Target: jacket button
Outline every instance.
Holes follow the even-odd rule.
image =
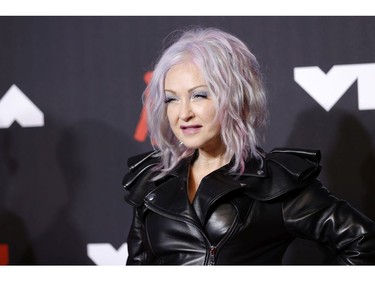
[[[258,170],[257,173],[259,175],[263,175],[264,173],[264,171],[262,170]]]
[[[148,201],[153,201],[155,198],[156,197],[155,194],[151,193],[153,194],[149,194],[147,197]]]

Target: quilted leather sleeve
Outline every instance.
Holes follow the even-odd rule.
[[[133,219],[128,236],[127,240],[128,250],[128,256],[126,264],[129,265],[141,265],[144,263],[146,254],[145,254],[143,242],[142,237],[142,217],[141,213],[140,208],[134,207]]]
[[[298,237],[316,241],[325,245],[334,252],[338,260],[334,263],[351,265],[356,264],[375,264],[375,223],[350,205],[348,202],[339,199],[332,195],[326,188],[321,185],[319,181],[315,181],[304,189],[296,196],[291,199],[286,201],[283,206],[283,214],[286,227],[290,232]]]
[[[249,188],[245,191],[253,198],[262,201],[272,200],[291,192],[303,189],[316,179],[321,170],[320,161],[320,151],[318,150],[295,149],[289,148],[277,148],[266,154],[265,163],[260,175],[254,175],[248,174],[249,176],[243,180]]]
[[[129,158],[128,163],[129,171],[125,175],[122,182],[123,186],[125,190],[125,200],[130,204],[134,206],[139,206],[143,204],[143,200],[145,196],[153,185],[149,180],[153,173],[152,168],[160,163],[160,151],[153,151],[146,153],[142,154]]]
[[[268,160],[273,162],[277,164],[290,174],[296,177],[299,181],[303,182],[309,179],[316,178],[319,174],[321,170],[320,162],[321,158],[321,154],[319,150],[298,149],[286,148],[274,148],[268,155]]]

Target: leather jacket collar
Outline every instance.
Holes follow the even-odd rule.
[[[264,169],[264,159],[258,160],[254,158],[246,164],[244,173],[241,175],[229,172],[234,160],[215,171],[214,171],[202,179],[192,204],[188,201],[187,190],[187,183],[190,163],[194,160],[195,154],[193,156],[182,160],[167,176],[155,182],[155,187],[145,198],[148,207],[155,208],[171,215],[177,214],[193,221],[197,216],[202,225],[206,221],[209,210],[220,198],[245,187],[247,184],[238,179],[250,177],[263,178],[267,176],[267,172]]]
[[[202,182],[197,198],[202,198],[194,200],[193,204],[199,214],[201,221],[204,221],[207,211],[212,204],[222,196],[243,187],[247,195],[252,198],[262,201],[271,200],[293,189],[297,189],[306,186],[310,180],[315,178],[320,173],[320,152],[315,150],[303,150],[284,148],[277,148],[266,154],[260,159],[250,158],[246,164],[245,169],[243,174],[230,173],[232,162],[206,176]],[[152,175],[151,168],[159,163],[160,152],[155,151],[130,159],[128,164],[131,171],[124,177],[123,184],[126,190],[125,199],[133,205],[138,206],[142,205],[145,200],[160,208],[167,206],[166,201],[171,202],[177,200],[173,192],[183,192],[185,196],[180,196],[184,201],[180,208],[175,204],[176,208],[170,211],[180,213],[189,203],[186,194],[186,184],[189,164],[192,158],[183,159],[168,175],[156,181],[149,181],[150,176]],[[203,188],[208,184],[212,188]],[[272,172],[272,177],[268,175]]]

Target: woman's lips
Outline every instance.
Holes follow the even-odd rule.
[[[184,135],[191,135],[195,134],[199,132],[202,126],[200,125],[181,125],[180,128]]]

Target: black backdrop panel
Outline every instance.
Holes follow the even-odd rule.
[[[321,149],[323,155],[321,180],[338,196],[348,201],[371,218],[375,220],[375,106],[364,110],[359,109],[358,97],[365,94],[358,87],[360,78],[356,79],[328,112],[295,81],[294,70],[315,65],[327,74],[333,66],[347,66],[355,72],[355,65],[375,64],[375,17],[138,17],[127,17],[0,17],[0,264],[124,264],[126,259],[126,236],[130,225],[131,208],[124,203],[121,181],[126,169],[126,161],[129,156],[151,149],[150,140],[140,141],[133,138],[142,112],[141,93],[145,87],[144,76],[152,67],[163,46],[164,38],[174,30],[197,25],[218,27],[242,38],[257,57],[262,67],[269,96],[271,117],[264,144],[266,151],[278,145]],[[286,254],[285,263],[308,264],[323,263],[328,260],[327,252],[312,242],[297,240]],[[367,100],[374,105],[375,83],[365,86],[373,93]],[[42,124],[34,121],[38,110],[43,114]],[[11,126],[3,125],[2,120],[14,120]],[[29,120],[32,124],[25,125],[19,120]]]

